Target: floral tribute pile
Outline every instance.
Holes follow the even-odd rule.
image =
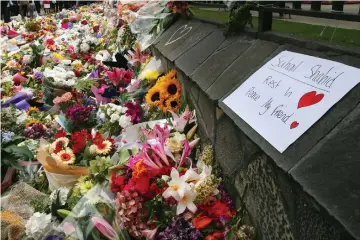
[[[173,239],[253,239],[255,230],[244,223],[244,209],[236,210],[228,195],[224,190],[220,170],[213,158],[213,148],[205,145],[200,152],[200,139],[197,134],[196,114],[187,106],[183,96],[183,91],[175,69],[164,69],[160,60],[152,56],[148,47],[177,16],[189,12],[185,2],[138,2],[114,5],[104,2],[24,21],[16,18],[9,24],[1,23],[1,69],[1,165],[2,177],[1,181],[2,205],[0,214],[2,230],[2,239],[44,239],[48,240],[73,239],[158,239],[162,240]]]

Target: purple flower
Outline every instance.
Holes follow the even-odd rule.
[[[89,78],[99,78],[99,70],[96,70],[92,72],[91,73],[89,76]]]
[[[191,226],[187,221],[182,218],[179,218],[175,221],[162,232],[159,233],[156,239],[161,240],[193,240],[202,239],[202,233],[198,230]]]
[[[50,235],[48,236],[43,240],[62,240],[62,238],[58,236],[54,235]]]
[[[91,106],[72,106],[68,108],[66,113],[66,117],[74,122],[75,125],[79,125],[88,121],[93,113],[93,107]]]
[[[125,114],[127,116],[131,116],[131,122],[134,124],[136,124],[140,122],[141,118],[141,109],[138,103],[137,102],[127,101],[124,106],[128,109]]]
[[[42,80],[44,78],[43,74],[39,72],[35,72],[33,76],[35,80]]]

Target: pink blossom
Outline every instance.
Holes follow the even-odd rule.
[[[172,111],[168,111],[172,114],[172,118],[174,118],[171,120],[173,125],[174,129],[181,133],[183,132],[186,125],[195,121],[195,119],[193,119],[193,115],[192,111],[190,111],[188,107],[187,107],[183,113],[180,116]]]
[[[184,146],[182,155],[180,160],[179,167],[181,167],[185,162],[186,158],[190,155],[191,151],[191,149],[189,145],[188,141],[184,140],[180,142],[184,145]]]
[[[67,49],[68,53],[70,54],[74,53],[75,47],[73,45],[69,45]]]
[[[111,240],[115,240],[119,239],[117,234],[113,227],[103,219],[98,217],[92,217],[92,222],[97,230],[104,236],[108,239]]]
[[[26,78],[19,73],[16,73],[13,77],[13,82],[17,84],[21,83],[27,80],[27,78]]]
[[[23,86],[19,85],[17,86],[13,86],[13,88],[16,93],[22,91],[23,90]]]
[[[156,228],[152,230],[149,229],[145,230],[144,230],[141,232],[142,234],[146,239],[147,240],[151,240],[155,239],[156,234],[157,232],[157,228]]]
[[[110,80],[115,86],[119,86],[120,84],[127,85],[130,83],[134,73],[130,70],[126,70],[122,68],[114,68],[114,70],[112,71],[107,71],[106,74]]]
[[[104,93],[107,88],[107,86],[105,85],[101,85],[99,89],[98,90],[99,93],[102,94]]]

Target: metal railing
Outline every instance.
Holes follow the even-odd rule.
[[[332,12],[327,12],[321,11],[321,1],[311,1],[311,10],[302,10],[301,6],[303,2],[297,1],[292,2],[292,8],[286,8],[284,1],[271,2],[269,1],[264,1],[259,3],[257,6],[251,7],[251,10],[257,11],[259,12],[258,23],[258,32],[270,31],[272,28],[272,24],[273,12],[281,14],[287,14],[319,18],[332,19],[339,20],[356,22],[360,22],[360,6],[359,9],[359,14],[349,14],[343,12],[344,6],[344,1],[332,1]],[[220,8],[227,9],[227,5],[218,1],[192,1],[189,5],[193,6],[205,8]]]

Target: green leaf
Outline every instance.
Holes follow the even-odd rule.
[[[124,164],[129,160],[130,156],[128,149],[123,148],[121,149],[120,150],[118,154],[119,158],[118,165],[120,165]]]
[[[63,209],[58,209],[57,212],[60,217],[64,219],[68,217],[72,217],[72,218],[74,217],[70,211]]]

